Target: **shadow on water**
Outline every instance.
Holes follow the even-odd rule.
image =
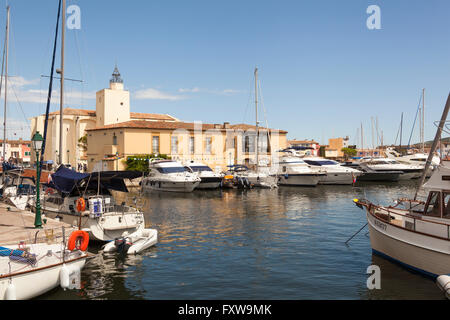
[[[354,205],[352,199],[364,197],[378,203],[388,203],[401,196],[411,196],[414,191],[414,183],[401,182],[382,184],[369,184],[350,186],[318,186],[314,188],[288,187],[283,186],[275,189],[230,190],[196,190],[191,193],[171,193],[157,192],[145,194],[142,202],[147,226],[158,230],[158,244],[140,255],[122,258],[100,254],[82,270],[83,289],[76,291],[55,290],[44,297],[48,299],[291,299],[442,299],[441,293],[432,280],[414,274],[377,256],[372,256],[367,229],[356,235],[347,246],[344,242],[366,223],[365,213]],[[382,290],[368,290],[366,284],[368,276],[365,271],[372,263],[381,267]],[[93,251],[98,252],[99,248],[89,247]],[[139,197],[138,193],[130,194]]]
[[[376,299],[381,300],[394,299],[415,300],[419,299],[424,300],[445,300],[445,296],[438,288],[434,280],[419,273],[403,267],[396,263],[372,253],[372,265],[379,266],[381,275],[380,280],[381,289],[367,289],[361,293],[361,299]]]

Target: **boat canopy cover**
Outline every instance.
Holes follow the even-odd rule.
[[[7,162],[3,162],[2,164],[2,168],[4,172],[11,170],[19,170],[20,168],[15,166],[12,164]]]
[[[93,189],[97,190],[100,178],[100,185],[102,189],[107,189],[125,192],[129,192],[125,184],[124,179],[129,179],[131,180],[136,178],[142,176],[142,173],[135,171],[110,171],[86,173],[80,173],[61,165],[56,172],[50,175],[50,180],[46,185],[61,192],[70,193],[76,189]]]
[[[50,175],[50,180],[47,185],[50,187],[62,192],[69,193],[73,190],[76,185],[82,180],[89,177],[90,173],[80,173],[70,169],[62,165],[56,170],[56,172]]]
[[[229,165],[226,167],[229,167],[231,171],[247,171],[248,169],[248,167],[244,165]]]

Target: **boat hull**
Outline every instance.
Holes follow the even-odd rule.
[[[262,188],[273,188],[277,186],[277,180],[276,176],[267,176],[263,175],[265,176],[250,176],[246,177],[252,186]]]
[[[357,178],[357,181],[379,181],[394,182],[399,181],[399,179],[402,174],[402,173],[381,172],[365,172]]]
[[[200,181],[191,182],[189,181],[178,182],[156,181],[149,181],[149,183],[142,184],[143,191],[155,191],[176,192],[180,192],[184,193],[191,192],[200,184]]]
[[[354,180],[352,180],[358,176],[356,175],[352,175],[352,173],[346,172],[327,172],[326,175],[320,177],[319,184],[330,185],[328,184],[345,185],[352,185]]]
[[[89,215],[82,215],[80,224],[80,217],[78,213],[70,214],[72,213],[63,213],[44,210],[45,217],[46,216],[53,219],[58,218],[62,219],[62,221],[71,225],[78,226],[79,223],[82,229],[89,233],[90,240],[97,241],[110,241],[121,236],[124,232],[133,233],[143,228],[144,228],[144,218],[142,213],[126,213],[122,214],[121,212],[113,215],[106,215],[101,218],[90,218]]]
[[[220,177],[201,177],[201,181],[196,188],[197,189],[215,189],[220,187],[222,180],[222,178]]]
[[[367,213],[368,224],[370,236],[371,246],[374,253],[394,261],[406,267],[431,277],[437,277],[437,276],[450,273],[450,253],[444,249],[448,250],[450,242],[443,239],[433,238],[429,236],[397,227],[382,221],[374,217],[369,213]]]
[[[50,264],[46,266],[33,268],[33,269],[15,273],[0,278],[0,300],[5,300],[10,299],[7,292],[8,288],[11,284],[14,286],[15,300],[25,300],[35,298],[44,294],[60,285],[60,276],[61,270],[65,264],[66,267],[73,268],[80,270],[83,268],[86,262],[86,256],[82,256],[82,257],[54,264]]]
[[[313,187],[317,185],[322,177],[320,175],[312,174],[292,174],[288,175],[279,175],[278,185],[291,186],[309,186]]]

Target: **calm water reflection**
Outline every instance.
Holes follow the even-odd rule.
[[[411,196],[414,186],[407,183],[388,184],[367,184],[363,186],[321,186],[314,188],[281,187],[273,190],[258,189],[246,191],[234,190],[197,191],[189,194],[163,193],[153,193],[145,195],[146,224],[159,230],[159,244],[140,255],[121,258],[114,255],[99,255],[91,261],[82,272],[82,289],[77,291],[64,291],[57,289],[41,298],[46,299],[287,299],[443,299],[443,296],[433,281],[408,271],[371,253],[367,227],[346,246],[344,242],[366,223],[364,212],[352,204],[352,198],[364,197],[379,203],[388,203],[400,196]],[[368,290],[366,269],[371,263],[381,267],[381,290]],[[90,247],[90,251],[98,253],[99,246]]]

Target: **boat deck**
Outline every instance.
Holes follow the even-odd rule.
[[[63,232],[63,226],[66,240],[75,229],[69,224],[45,217],[42,217],[42,229],[35,229],[34,224],[35,214],[28,211],[23,211],[16,208],[3,202],[0,202],[0,246],[7,245],[16,245],[23,241],[28,244],[30,243],[41,242],[51,243],[58,238],[62,238]],[[44,223],[44,219],[46,219],[46,223]]]

